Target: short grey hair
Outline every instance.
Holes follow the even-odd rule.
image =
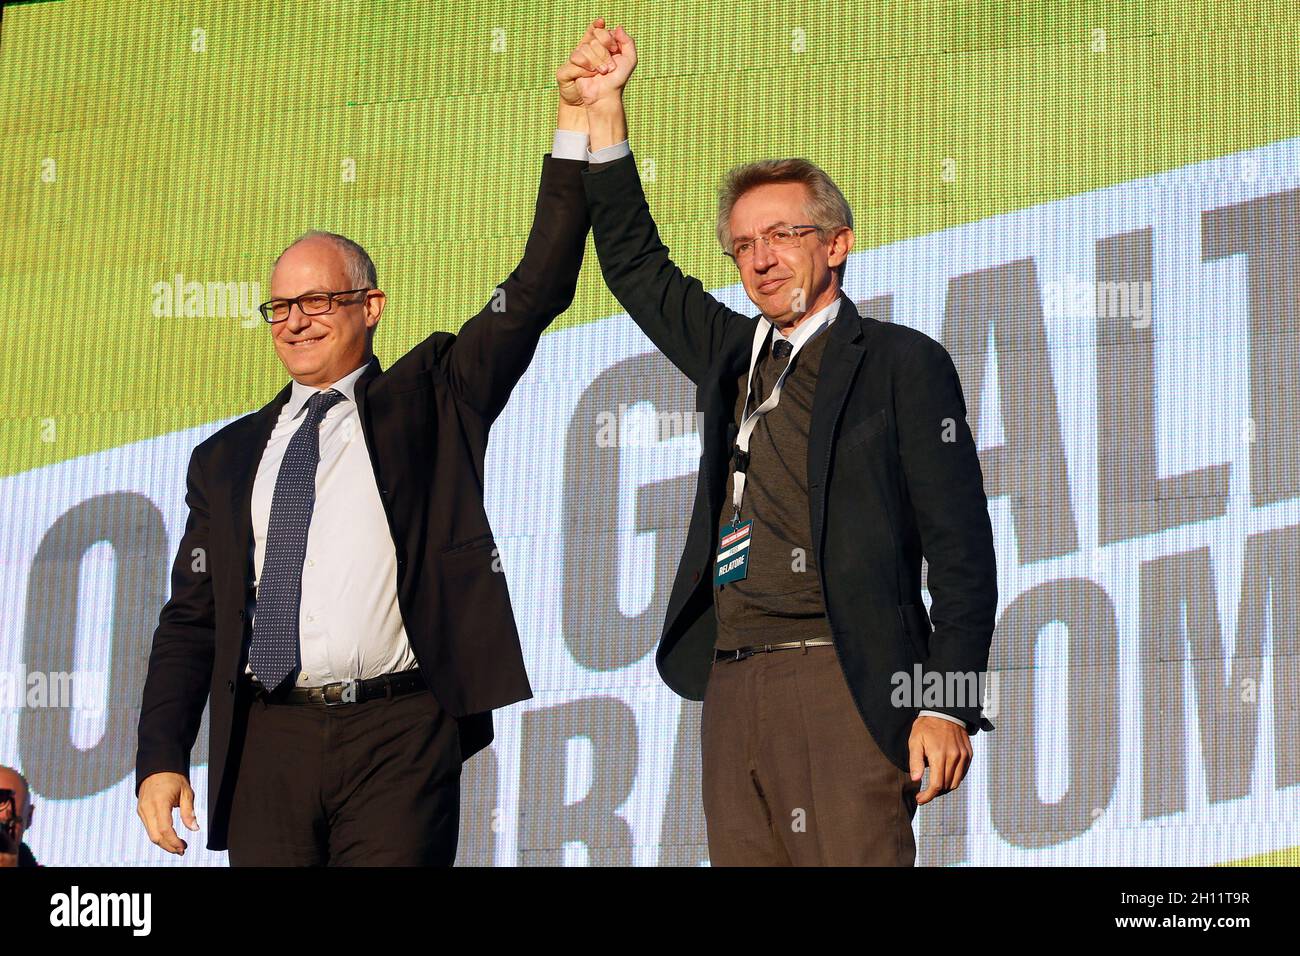
[[[306,240],[313,239],[325,239],[333,243],[344,257],[349,286],[355,288],[378,288],[376,268],[372,259],[363,247],[353,240],[342,235],[322,230],[310,230],[300,236],[277,257],[276,265],[288,249]]]
[[[843,193],[827,173],[811,161],[799,157],[756,161],[734,167],[726,174],[718,190],[717,237],[724,251],[729,254],[732,249],[730,217],[735,204],[742,195],[759,186],[771,183],[798,182],[805,186],[809,194],[806,209],[809,223],[815,225],[823,235],[844,227],[853,228],[853,212]],[[846,262],[834,270],[843,283]]]

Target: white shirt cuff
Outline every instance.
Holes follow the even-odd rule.
[[[917,716],[930,716],[942,718],[960,724],[964,729],[966,726],[966,722],[954,716],[938,712],[926,710],[921,710]]]
[[[622,142],[601,148],[593,153],[588,150],[587,159],[589,163],[604,163],[614,161],[630,154],[630,147],[627,139]]]
[[[556,129],[554,136],[551,154],[553,158],[583,161],[588,161],[589,134],[574,130]]]

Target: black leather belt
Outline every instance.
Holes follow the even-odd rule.
[[[778,650],[825,646],[833,646],[833,641],[828,639],[812,640],[748,646],[733,650],[714,650],[714,662],[742,660],[759,653],[766,653]]]
[[[344,681],[313,687],[292,687],[268,694],[262,684],[253,678],[245,674],[257,696],[272,703],[300,705],[333,706],[382,698],[389,698],[428,689],[418,669],[411,670],[383,675],[371,679]]]

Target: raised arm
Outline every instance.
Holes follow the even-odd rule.
[[[698,383],[731,335],[752,335],[754,320],[725,306],[706,291],[699,280],[684,274],[672,261],[649,210],[635,162],[627,146],[627,125],[622,94],[637,60],[632,38],[620,27],[611,33],[598,31],[595,42],[585,40],[574,52],[570,63],[587,74],[577,81],[588,113],[592,164],[583,177],[598,257],[606,284],[627,312],[665,356],[691,380]],[[611,37],[616,50],[611,52],[605,37]]]
[[[442,354],[442,367],[452,390],[490,424],[503,410],[517,381],[526,371],[544,329],[572,303],[590,224],[580,176],[587,164],[580,152],[576,158],[559,158],[564,133],[581,133],[585,142],[587,119],[583,108],[560,101],[555,150],[543,158],[541,178],[532,225],[521,261],[508,278],[497,286],[481,311],[463,325],[453,345]]]

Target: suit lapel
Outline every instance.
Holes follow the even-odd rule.
[[[736,383],[739,377],[747,373],[754,331],[751,324],[742,335],[736,335],[725,347],[700,387],[704,400],[701,407],[702,421],[705,431],[702,437],[702,463],[706,470],[705,478],[710,512],[717,512],[728,479],[729,463],[738,429],[735,420]]]
[[[865,356],[864,322],[850,299],[842,294],[839,314],[826,333],[829,337],[819,370],[814,397],[808,445],[808,460],[807,467],[811,524],[814,546],[820,556],[826,485],[828,478],[832,441],[841,418],[850,387]]]
[[[381,365],[377,357],[372,355],[365,370],[357,380],[354,390],[354,394],[357,406],[358,414],[364,432],[367,420],[366,413],[366,403],[369,384],[383,371]]]

